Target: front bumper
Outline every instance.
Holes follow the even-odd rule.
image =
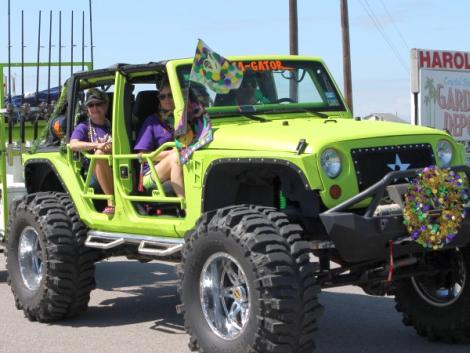
[[[403,171],[393,171],[384,176],[381,180],[350,199],[320,214],[321,219],[327,233],[333,242],[341,257],[348,262],[359,262],[387,258],[389,251],[389,241],[394,242],[394,253],[396,257],[403,254],[424,251],[424,248],[409,238],[407,230],[403,223],[403,216],[373,216],[388,186],[397,179],[412,178],[417,176],[421,169]],[[462,223],[458,235],[448,244],[444,248],[462,247],[470,244],[470,207],[466,207],[466,216]],[[361,201],[371,196],[372,200],[363,215],[358,214],[350,211],[351,207]],[[455,172],[462,172],[466,174],[468,180],[470,180],[470,166],[457,166],[450,168]]]

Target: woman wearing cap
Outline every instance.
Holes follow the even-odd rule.
[[[174,140],[173,111],[175,107],[168,79],[164,79],[161,85],[158,97],[159,101],[159,112],[151,115],[146,118],[139,132],[134,150],[139,153],[148,153],[155,150],[163,144]],[[184,189],[182,168],[179,162],[178,152],[173,149],[161,152],[155,159],[156,164],[155,168],[159,179],[162,182],[169,180],[176,194],[182,198],[184,195]],[[144,189],[153,189],[156,185],[152,177],[149,166],[145,165],[142,171],[143,176],[142,182]]]
[[[85,104],[88,117],[88,120],[77,125],[73,131],[71,136],[70,145],[71,150],[76,151],[93,153],[99,155],[110,154],[112,145],[111,140],[111,129],[109,121],[106,117],[106,113],[108,108],[108,98],[105,93],[97,89],[89,89]],[[106,160],[97,159],[95,162],[94,174],[90,182],[91,186],[96,185],[96,180],[105,194],[113,195],[113,180],[112,169]],[[102,212],[106,214],[114,214],[114,206],[111,200],[108,200],[108,205]]]

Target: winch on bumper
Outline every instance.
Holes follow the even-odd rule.
[[[413,169],[402,171],[393,171],[387,174],[379,181],[355,196],[320,214],[320,218],[328,234],[342,258],[348,262],[359,262],[385,258],[388,256],[390,240],[394,245],[394,256],[426,250],[410,238],[403,221],[403,213],[388,215],[377,214],[378,207],[388,186],[390,196],[398,203],[401,203],[401,196],[403,192],[398,185],[390,185],[397,180],[416,177],[422,169]],[[464,247],[470,243],[470,207],[466,207],[466,216],[462,223],[458,235],[448,244],[444,248]],[[373,198],[363,215],[349,211],[353,206],[366,198]],[[470,180],[470,166],[457,166],[449,168],[455,172],[462,172],[466,174],[468,180]]]

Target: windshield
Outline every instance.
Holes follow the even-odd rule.
[[[238,89],[230,90],[227,94],[216,93],[209,88],[202,84],[191,81],[190,86],[205,106],[212,117],[237,114],[241,112],[279,113],[289,111],[344,111],[345,109],[334,85],[324,67],[319,62],[306,61],[272,60],[247,60],[234,62],[243,72],[243,79],[241,85]],[[178,68],[178,76],[182,87],[188,88],[191,65],[183,65]]]

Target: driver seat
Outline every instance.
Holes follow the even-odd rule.
[[[150,115],[158,111],[159,102],[158,99],[158,90],[144,90],[146,91],[141,91],[137,94],[133,108],[133,141],[134,143],[142,125],[146,118]]]

